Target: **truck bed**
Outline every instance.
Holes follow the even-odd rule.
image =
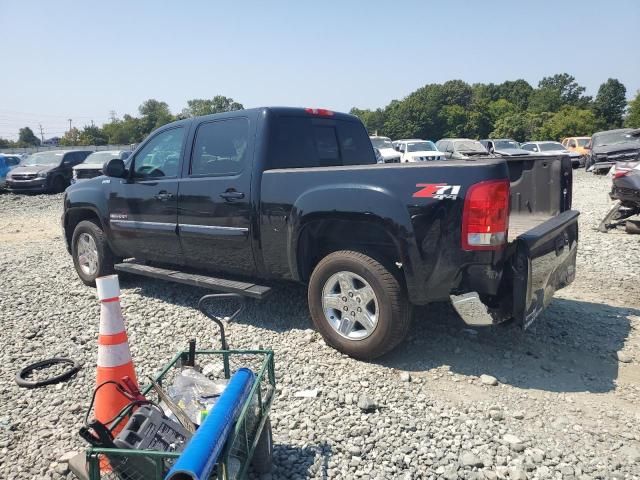
[[[508,241],[512,242],[520,235],[553,217],[553,215],[549,214],[521,215],[523,214],[512,214],[509,219]]]

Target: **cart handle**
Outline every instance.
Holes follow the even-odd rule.
[[[246,298],[240,295],[233,293],[223,293],[221,294],[209,294],[204,296],[199,299],[198,306],[199,310],[206,316],[215,322],[218,326],[220,330],[222,350],[228,350],[228,345],[226,341],[224,326],[221,320],[232,321],[246,308]],[[239,306],[231,316],[227,317],[221,318],[209,313],[205,307],[206,303],[210,300],[217,300],[220,299],[231,299],[239,301]]]

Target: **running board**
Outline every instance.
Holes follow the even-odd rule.
[[[228,293],[234,293],[260,300],[265,298],[271,291],[270,287],[249,283],[223,279],[209,276],[184,272],[170,269],[147,265],[134,260],[115,264],[115,271],[132,274],[198,287],[205,288]]]

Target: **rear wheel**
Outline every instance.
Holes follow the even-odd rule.
[[[340,351],[355,358],[370,359],[378,357],[392,350],[405,338],[410,326],[410,308],[403,288],[396,277],[375,259],[356,251],[339,251],[326,256],[316,267],[311,276],[308,289],[308,302],[313,322],[328,344]]]
[[[106,240],[104,233],[99,225],[94,221],[90,220],[86,220],[78,223],[73,233],[72,242],[72,256],[75,268],[80,278],[85,285],[95,286],[95,279],[99,277],[114,273],[114,268],[115,258]]]
[[[269,417],[267,417],[252,457],[251,464],[255,472],[261,474],[269,472],[272,468],[273,447],[271,423]]]

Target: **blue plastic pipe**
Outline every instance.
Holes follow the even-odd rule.
[[[232,427],[248,397],[255,380],[255,374],[248,368],[241,368],[234,374],[220,397],[186,446],[181,455],[166,476],[164,480],[207,480],[217,462]]]

